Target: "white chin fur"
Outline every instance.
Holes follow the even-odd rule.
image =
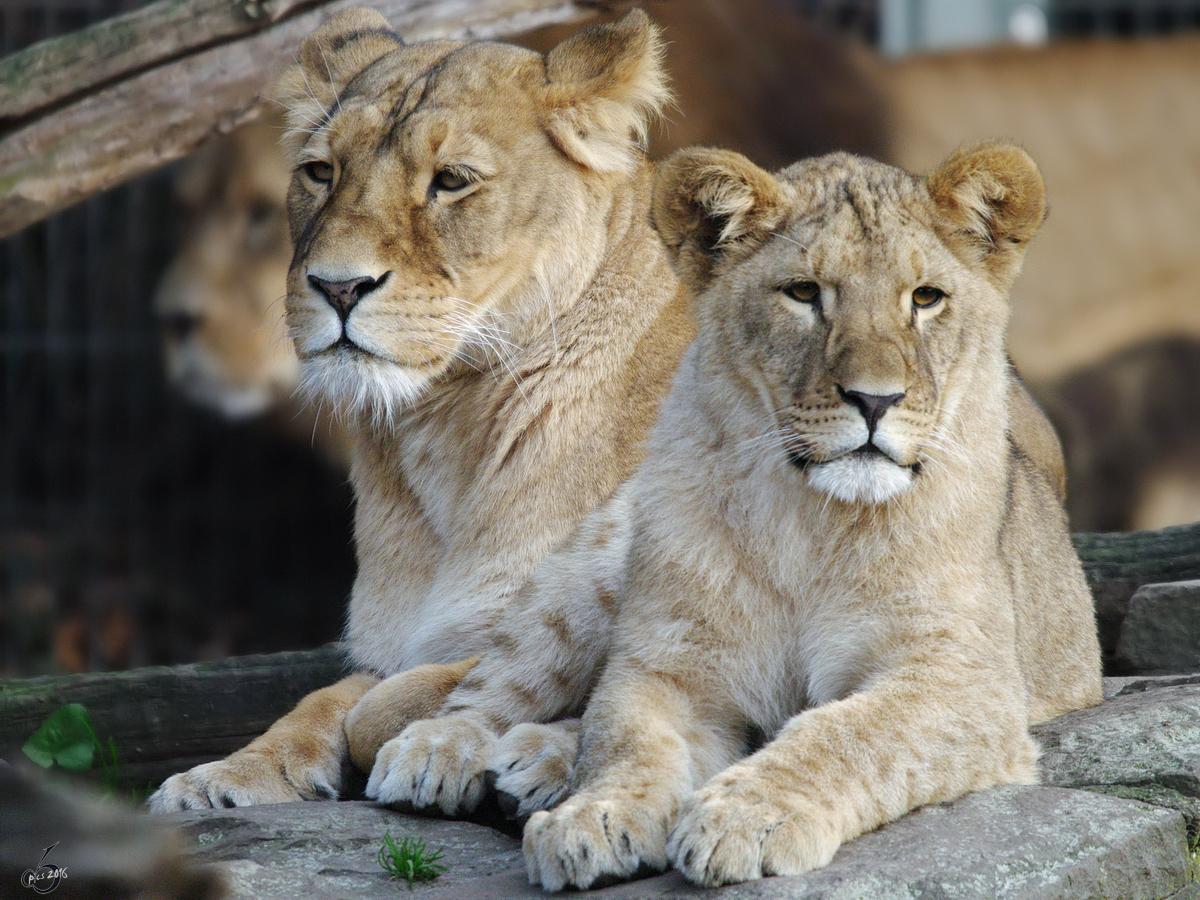
[[[809,485],[814,489],[847,503],[872,504],[884,503],[909,488],[914,477],[913,472],[879,456],[848,455],[825,463],[811,465],[806,471]]]
[[[363,355],[348,356],[339,353],[322,355],[303,361],[298,391],[306,400],[318,402],[323,399],[332,403],[339,416],[357,417],[364,414],[370,416],[378,426],[393,421],[396,416],[418,400],[429,378],[384,360]]]

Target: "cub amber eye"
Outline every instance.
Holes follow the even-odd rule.
[[[306,176],[317,183],[327,184],[332,181],[335,173],[335,169],[333,165],[327,162],[314,160],[304,164],[302,168]]]
[[[912,302],[914,307],[925,309],[931,308],[939,304],[947,295],[945,292],[938,288],[926,285],[914,289],[912,293]]]
[[[437,172],[434,177],[431,185],[434,191],[454,192],[465,187],[471,182],[462,172],[451,169],[444,169]]]
[[[820,286],[816,282],[807,280],[793,283],[785,286],[782,290],[790,298],[799,302],[811,304],[819,302],[820,298]]]

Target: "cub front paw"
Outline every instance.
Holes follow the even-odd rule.
[[[377,755],[365,791],[366,796],[388,805],[409,805],[418,809],[437,809],[449,816],[470,812],[478,806],[485,790],[484,775],[487,763],[496,744],[495,734],[476,720],[463,716],[448,716],[415,722],[381,747]]]
[[[669,838],[666,852],[673,866],[694,883],[709,886],[748,881],[771,875],[798,875],[829,863],[840,842],[832,825],[821,817],[818,809],[801,800],[773,791],[749,787],[742,778],[717,778],[688,798]]]
[[[664,870],[667,864],[665,850],[668,816],[658,813],[645,802],[627,798],[599,798],[582,794],[569,799],[553,811],[534,813],[524,829],[523,848],[530,884],[542,884],[546,890],[557,891],[567,886],[584,889]]]
[[[287,760],[275,754],[243,750],[217,761],[200,765],[167,779],[146,801],[150,811],[158,813],[184,810],[257,805],[308,800],[337,799],[341,773],[340,759]]]
[[[486,776],[487,784],[495,791],[500,807],[510,819],[526,818],[536,811],[549,809],[559,804],[569,791],[578,745],[578,719],[548,724],[523,723],[509,730],[499,741],[488,765]]]

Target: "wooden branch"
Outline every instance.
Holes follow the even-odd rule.
[[[189,153],[211,136],[224,133],[259,116],[271,79],[290,59],[304,37],[337,12],[357,6],[375,6],[409,40],[443,37],[492,38],[587,16],[584,6],[565,0],[326,0],[316,8],[307,8],[315,0],[238,0],[236,8],[265,10],[262,21],[241,21],[226,2],[223,15],[216,0],[161,0],[137,14],[126,15],[115,25],[102,23],[75,36],[39,44],[3,70],[9,115],[38,110],[0,136],[0,238],[85,198]],[[202,28],[193,38],[170,41],[162,54],[140,46],[177,25],[181,10],[204,11]],[[94,60],[98,73],[88,89],[82,64],[70,64],[61,86],[46,74],[70,55]]]
[[[137,10],[104,20],[81,31],[43,41],[0,60],[0,125],[8,125],[15,120],[115,79],[170,60],[212,44],[257,31],[302,8],[316,5],[322,0],[160,0]]]

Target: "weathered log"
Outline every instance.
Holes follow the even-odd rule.
[[[586,16],[584,6],[565,0],[326,0],[313,9],[309,0],[242,0],[235,8],[266,10],[260,20],[241,22],[233,11],[217,12],[215,0],[163,0],[111,23],[101,23],[78,34],[37,44],[0,69],[9,97],[2,98],[9,115],[26,115],[0,135],[0,238],[10,234],[79,200],[190,153],[209,137],[226,132],[259,116],[267,101],[265,93],[276,69],[290,58],[304,37],[337,12],[356,6],[375,6],[406,38],[455,37],[491,38]],[[187,9],[206,10],[201,31],[193,39],[168,41],[167,56],[139,46],[152,43],[158,33],[178,25],[178,16]],[[99,72],[89,88],[84,70],[74,64],[60,86],[39,87],[56,63],[71,55],[94,60]],[[37,74],[38,90],[29,87]]]
[[[303,8],[315,6],[324,0],[162,0],[128,13],[112,17],[76,32],[40,42],[0,60],[0,125],[8,126],[15,120],[121,77],[168,61],[210,45],[259,30]]]
[[[317,650],[238,657],[216,662],[169,667],[150,667],[124,672],[0,681],[0,755],[16,760],[22,745],[51,713],[67,703],[80,703],[87,709],[100,740],[106,744],[110,736],[115,743],[122,782],[138,788],[156,784],[169,775],[197,763],[220,757],[248,743],[310,691],[336,682],[349,670],[340,646],[331,644]]]

